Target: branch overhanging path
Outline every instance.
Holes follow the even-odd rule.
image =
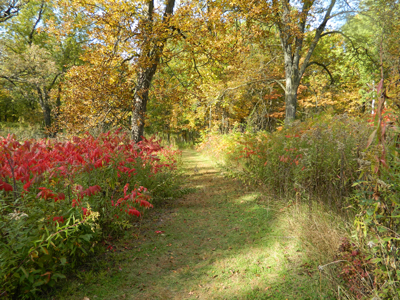
[[[221,170],[208,158],[192,150],[184,150],[183,157],[187,182],[184,188],[192,191],[179,199],[171,199],[157,205],[143,220],[140,226],[140,234],[136,236],[137,230],[123,243],[112,243],[114,247],[107,255],[110,266],[101,276],[96,276],[78,287],[70,286],[71,293],[67,295],[69,299],[95,298],[103,299],[312,299],[317,296],[314,291],[319,287],[318,272],[304,266],[304,250],[298,236],[292,236],[282,217],[284,213],[282,208],[264,195],[257,188],[247,186],[235,179],[224,177]]]

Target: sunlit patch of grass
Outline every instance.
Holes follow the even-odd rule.
[[[259,196],[260,196],[260,192],[255,192],[251,193],[244,195],[241,197],[237,199],[235,199],[235,201],[241,204],[247,202],[252,202],[256,201]]]

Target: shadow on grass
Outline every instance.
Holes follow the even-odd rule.
[[[197,153],[189,150],[183,153],[188,179],[188,188],[196,187],[196,192],[187,195],[181,199],[174,200],[151,211],[141,225],[139,238],[132,237],[137,231],[131,233],[132,238],[126,239],[117,245],[117,252],[108,254],[108,264],[103,271],[95,273],[80,274],[81,280],[68,281],[58,295],[53,296],[52,299],[82,299],[86,296],[90,299],[230,299],[329,299],[329,295],[320,293],[321,284],[305,259],[301,238],[289,235],[280,217],[281,203],[268,199],[255,189],[244,185],[240,182],[222,177],[219,171],[213,168],[212,163]]]

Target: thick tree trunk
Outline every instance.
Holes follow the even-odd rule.
[[[293,57],[291,51],[290,47],[287,47],[285,53],[285,77],[286,81],[285,92],[285,104],[286,108],[285,115],[285,123],[289,124],[295,119],[297,107],[297,92],[301,78],[301,75],[299,71],[299,65],[298,60]]]
[[[44,107],[43,111],[44,119],[45,128],[49,135],[50,135],[49,129],[50,131],[51,127],[51,108],[47,103]]]
[[[41,108],[43,112],[43,117],[46,137],[53,137],[51,131],[52,120],[51,119],[51,110],[49,93],[45,88],[37,87],[38,97],[39,95],[39,101]]]
[[[135,89],[134,98],[134,107],[132,117],[131,131],[133,140],[137,142],[141,141],[144,133],[145,117],[149,95],[149,91],[153,77],[155,73],[157,68],[157,64],[154,64],[152,67],[147,69],[139,74],[137,84]]]
[[[147,107],[147,103],[149,99],[149,90],[151,86],[151,83],[157,69],[164,47],[165,41],[157,43],[153,45],[151,43],[151,38],[153,27],[153,20],[154,0],[148,0],[147,24],[144,35],[148,37],[148,42],[143,44],[140,62],[140,64],[144,64],[139,71],[133,98],[133,109],[131,123],[131,129],[132,139],[136,142],[141,141],[144,133],[145,117]],[[169,18],[173,13],[175,2],[175,0],[168,0],[166,4],[162,22],[167,26],[169,22]],[[147,67],[144,62],[147,62]]]
[[[285,114],[285,124],[289,124],[295,119],[297,107],[297,91],[299,86],[300,78],[296,78],[296,76],[290,76],[292,77],[287,76],[286,81],[285,103],[286,107]]]
[[[285,115],[285,124],[289,124],[295,119],[297,107],[297,87],[292,84],[288,85],[286,85],[286,89],[287,91],[285,94],[285,102],[286,106]]]

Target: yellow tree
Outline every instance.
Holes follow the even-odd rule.
[[[77,105],[77,94],[84,98],[86,106],[91,105],[90,111],[84,110],[80,122],[86,122],[93,112],[97,113],[98,120],[105,119],[109,113],[113,114],[113,107],[130,106],[131,130],[133,139],[137,141],[141,140],[145,122],[145,115],[151,84],[160,62],[166,42],[174,33],[174,26],[171,21],[174,12],[175,0],[167,0],[163,5],[155,6],[155,1],[95,0],[82,1],[78,0],[61,0],[57,2],[68,16],[65,20],[65,24],[72,24],[72,20],[78,16],[85,16],[78,26],[86,29],[88,34],[92,39],[92,43],[88,45],[87,53],[83,58],[89,65],[72,69],[67,76],[71,81],[66,86],[64,97],[67,103],[64,109],[67,119],[72,120],[76,126],[79,122],[78,118],[71,113],[71,108]],[[121,82],[131,83],[131,87],[121,86]],[[79,76],[83,76],[84,80],[79,82]],[[115,105],[115,101],[122,102]]]
[[[85,60],[89,60],[93,63],[73,67],[67,72],[62,88],[62,96],[63,100],[62,111],[62,126],[70,132],[85,131],[95,128],[106,130],[111,126],[119,125],[130,127],[127,123],[127,117],[131,111],[131,107],[129,101],[132,95],[132,87],[133,83],[130,79],[132,76],[130,68],[126,65],[120,65],[119,57],[115,58],[110,57],[106,62],[102,61],[105,57],[94,49],[85,53],[82,57]]]
[[[161,65],[169,67],[176,66],[174,74],[180,83],[182,74],[191,78],[207,78],[206,69],[223,64],[227,56],[232,56],[232,51],[227,46],[233,46],[229,39],[224,39],[224,33],[227,29],[228,17],[222,18],[221,4],[215,3],[205,3],[194,1],[180,2],[179,7],[175,8],[175,1],[156,2],[150,1],[98,0],[99,1],[59,0],[64,8],[69,11],[71,20],[80,14],[84,14],[85,18],[80,24],[91,36],[93,41],[88,47],[87,54],[82,58],[87,62],[87,66],[75,68],[68,78],[76,78],[66,84],[64,96],[66,119],[74,119],[76,123],[87,124],[93,113],[97,114],[97,120],[103,120],[106,113],[111,119],[113,107],[116,98],[125,112],[128,107],[132,110],[125,117],[129,116],[131,125],[132,138],[137,141],[142,138],[150,93],[160,91],[159,87],[151,89],[155,76]],[[87,99],[79,121],[75,109],[72,108],[79,99]],[[119,86],[122,82],[125,90],[122,97],[116,95],[121,92],[110,94],[110,90],[121,90]],[[83,72],[82,77],[89,79],[80,81],[78,75]],[[175,101],[182,93],[174,93]],[[105,81],[109,82],[109,88],[102,85]],[[192,87],[197,80],[192,79],[190,84]],[[92,84],[89,74],[94,74]],[[89,103],[94,103],[90,109]]]
[[[347,49],[344,36],[336,34],[325,38],[318,43],[313,55],[313,61],[318,62],[312,65],[308,68],[303,76],[302,85],[308,88],[303,93],[299,94],[299,111],[304,117],[309,113],[314,113],[331,107],[336,112],[341,113],[345,112],[353,114],[361,114],[365,108],[364,101],[361,96],[360,91],[362,87],[358,57],[353,53]]]
[[[208,107],[208,111],[209,128],[219,126],[221,132],[226,132],[236,125],[241,127],[248,126],[255,130],[271,128],[279,115],[277,110],[285,104],[281,101],[282,87],[284,80],[284,73],[282,69],[282,61],[278,52],[273,49],[267,50],[246,40],[246,43],[239,48],[234,61],[233,59],[224,71],[222,76],[217,80],[203,84],[201,87],[205,96],[209,99]],[[246,28],[242,28],[243,32],[248,32]]]

